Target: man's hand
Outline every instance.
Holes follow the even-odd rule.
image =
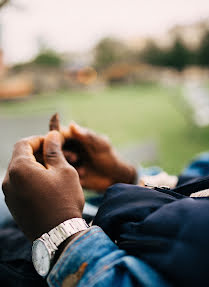
[[[57,115],[54,115],[50,122],[50,129],[57,129],[61,131],[65,139],[65,143],[63,147],[63,151],[66,158],[76,169],[79,175],[82,187],[99,191],[104,191],[112,184],[121,182],[126,183],[134,183],[136,176],[135,168],[120,159],[110,144],[106,137],[97,135],[97,134],[87,129],[81,127],[74,123],[71,124],[68,131],[60,128]]]
[[[62,141],[59,132],[53,131],[48,133],[45,139],[40,137],[33,137],[20,141],[15,145],[12,158],[5,178],[2,187],[7,205],[16,221],[19,226],[30,240],[34,240],[64,221],[76,217],[82,217],[82,212],[84,204],[84,195],[79,181],[79,177],[77,172],[66,160],[62,152]],[[44,165],[37,162],[34,155],[43,148],[43,153]]]

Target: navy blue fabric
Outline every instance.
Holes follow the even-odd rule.
[[[209,199],[193,199],[177,193],[173,191],[153,190],[136,186],[123,184],[116,184],[108,189],[105,196],[104,201],[99,210],[93,223],[100,226],[113,241],[117,243],[120,248],[125,250],[130,254],[140,258],[149,264],[174,286],[209,286]]]
[[[11,220],[0,229],[0,286],[15,287],[34,287],[38,286],[43,287],[48,286],[46,282],[37,274],[32,264],[31,255],[31,244],[24,235],[18,228],[14,221]]]
[[[187,177],[181,176],[180,178],[179,176],[179,181],[177,187],[173,189],[174,192],[179,193],[182,195],[190,196],[191,194],[199,191],[204,190],[209,188],[209,176],[193,177]]]
[[[194,179],[196,179],[196,177],[191,176],[187,176],[181,175],[178,177],[178,181],[177,186],[180,186]]]

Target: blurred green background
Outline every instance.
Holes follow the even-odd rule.
[[[101,1],[92,0],[90,4],[81,0],[75,1],[63,0],[61,5],[57,1],[25,0],[0,0],[0,129],[1,133],[0,144],[0,179],[5,171],[12,151],[13,144],[20,138],[34,134],[45,134],[48,130],[48,123],[51,115],[58,112],[64,125],[68,125],[72,119],[79,124],[109,136],[113,144],[122,155],[136,165],[150,166],[155,165],[162,167],[169,173],[178,174],[189,161],[197,154],[208,150],[209,132],[209,7],[204,0],[192,4],[189,0],[181,1],[133,1],[132,5],[129,0]]]
[[[57,111],[61,113],[62,124],[68,125],[71,119],[82,125],[108,135],[115,146],[119,149],[127,146],[131,144],[138,146],[143,142],[151,141],[157,146],[157,157],[149,159],[149,164],[159,165],[167,171],[174,174],[179,173],[186,163],[196,154],[208,149],[209,135],[209,127],[197,127],[192,120],[192,112],[185,102],[182,96],[183,90],[182,86],[174,87],[164,87],[158,84],[144,84],[140,85],[123,85],[108,87],[101,91],[76,91],[45,94],[36,95],[24,101],[12,102],[2,102],[0,106],[0,111],[1,117],[12,118],[16,121],[17,116],[26,119],[34,115],[37,117],[45,114],[49,115]],[[47,130],[47,121],[42,123],[39,121],[37,125],[44,125]],[[148,165],[145,161],[143,164]]]

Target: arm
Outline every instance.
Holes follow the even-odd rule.
[[[17,223],[28,238],[32,241],[59,224],[65,220],[75,217],[81,217],[84,203],[83,192],[80,185],[78,175],[75,169],[67,163],[61,151],[61,140],[58,132],[54,131],[48,134],[46,138],[36,137],[26,139],[16,144],[14,150],[12,158],[3,185],[6,202]],[[117,286],[132,286],[136,284],[138,286],[164,286],[156,273],[148,266],[138,259],[127,255],[125,251],[119,250],[117,246],[108,238],[100,228],[96,227],[92,227],[84,233],[80,233],[68,239],[58,250],[60,256],[56,262],[48,277],[48,285],[53,286],[75,286],[78,284],[81,286]],[[37,162],[34,153],[43,148],[44,157],[44,165]]]
[[[142,286],[159,287],[167,286],[156,272],[144,262],[132,256],[128,256],[125,251],[119,249],[99,227],[93,226],[85,232],[74,238],[65,249],[49,275],[47,281],[50,287],[54,287],[61,286],[65,287],[74,286],[121,286],[119,287]]]

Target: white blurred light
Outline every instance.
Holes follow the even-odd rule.
[[[23,10],[10,7],[1,11],[1,23],[3,23],[3,45],[7,62],[16,62],[27,59],[34,55],[38,50],[37,38],[42,38],[47,42],[49,46],[60,51],[82,51],[90,48],[101,38],[107,35],[127,37],[145,35],[151,35],[164,32],[173,25],[177,23],[184,23],[193,21],[209,15],[209,9],[208,0],[156,0],[92,0],[87,1],[79,0],[43,0],[20,0],[14,2],[24,8]]]

